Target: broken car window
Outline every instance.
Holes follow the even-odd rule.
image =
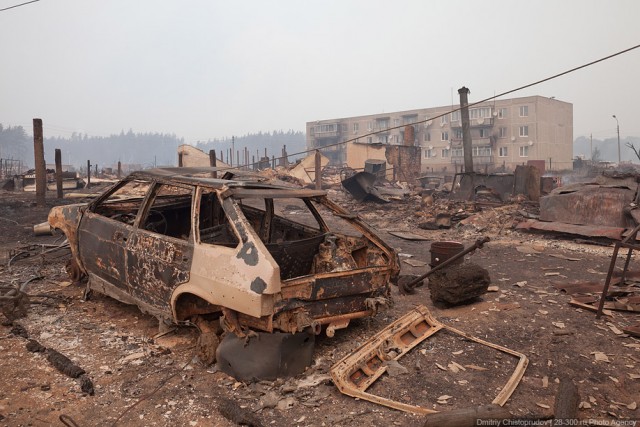
[[[198,228],[200,241],[207,244],[227,246],[228,247],[235,247],[239,244],[239,240],[232,228],[215,191],[208,189],[202,189],[200,193]]]
[[[131,225],[133,225],[142,205],[145,196],[151,185],[149,182],[134,180],[128,182],[109,195],[109,196],[96,205],[93,211],[98,214],[109,218],[118,221]]]
[[[145,230],[172,237],[184,240],[188,240],[191,228],[191,215],[192,195],[193,189],[164,184],[159,184],[154,190],[153,198],[142,222],[140,227]]]
[[[303,200],[298,198],[246,198],[241,200],[242,211],[265,244],[295,241],[306,239],[324,234],[318,221]]]
[[[310,197],[299,198],[293,197],[275,197],[271,198],[249,197],[250,192],[245,192],[239,203],[244,214],[274,259],[280,267],[281,279],[285,280],[310,274],[341,271],[383,264],[388,262],[380,250],[373,245],[342,215]]]

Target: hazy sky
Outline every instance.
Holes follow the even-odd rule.
[[[188,142],[276,129],[304,130],[306,121],[444,105],[458,102],[457,88],[469,86],[471,102],[520,86],[640,44],[640,0],[609,1],[577,0],[514,1],[451,1],[299,0],[295,1],[131,0],[44,0],[0,13],[0,124],[22,125],[31,130],[31,119],[38,116],[44,120],[45,136],[68,135],[75,131],[101,136],[124,131],[176,133]],[[510,96],[549,95],[574,104],[574,137],[591,134],[600,139],[615,136],[615,113],[619,119],[621,136],[640,135],[640,48],[629,53]],[[26,0],[0,0],[1,9]]]

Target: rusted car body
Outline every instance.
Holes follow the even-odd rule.
[[[352,215],[328,199],[325,192],[272,185],[252,180],[211,178],[211,169],[171,168],[132,173],[87,205],[67,205],[53,208],[49,215],[49,225],[64,232],[70,243],[73,257],[71,271],[73,277],[88,276],[88,288],[137,306],[160,319],[179,323],[199,318],[222,319],[227,329],[242,337],[249,329],[268,332],[279,331],[294,333],[306,330],[318,333],[324,328],[329,336],[352,319],[370,316],[389,298],[389,284],[397,278],[399,267],[396,253],[356,216]]]

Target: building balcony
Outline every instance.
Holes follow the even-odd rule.
[[[483,127],[489,127],[493,126],[494,122],[494,118],[478,118],[476,119],[470,119],[470,127],[474,128]],[[453,128],[462,128],[462,120],[450,121],[450,126]]]
[[[476,138],[472,139],[472,146],[492,146],[493,141],[491,137],[487,137],[485,138]],[[450,140],[452,147],[462,147],[463,145],[463,139],[461,138],[451,138]]]
[[[338,137],[342,135],[341,129],[343,127],[341,123],[336,122],[332,123],[327,123],[317,124],[311,128],[311,136],[317,138],[334,138]]]
[[[313,136],[318,139],[325,138],[335,138],[340,136],[342,132],[338,131],[329,131],[321,132],[315,131],[314,135]]]
[[[493,156],[473,156],[473,164],[482,166],[486,165],[490,165],[494,164],[494,160]],[[451,156],[451,164],[464,164],[464,156]]]

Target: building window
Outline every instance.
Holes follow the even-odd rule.
[[[499,157],[507,157],[508,155],[508,147],[500,147],[499,150]]]
[[[373,142],[373,141],[372,137],[367,137],[367,142],[368,144],[372,144]]]
[[[313,135],[315,134],[315,126],[310,126],[310,134]]]
[[[320,125],[316,127],[316,133],[320,133],[335,132],[337,131],[337,124],[323,124],[325,125]]]
[[[389,141],[389,136],[387,135],[379,135],[377,141],[379,143],[387,144]]]
[[[424,141],[428,141],[427,142],[431,141],[430,132],[425,132],[424,137]]]
[[[506,118],[507,116],[507,108],[500,108],[498,111],[498,118],[501,119]]]
[[[349,124],[346,123],[342,124],[342,130],[343,132],[347,132],[348,130],[348,125]]]
[[[506,138],[507,136],[507,128],[505,127],[501,127],[499,131],[499,137],[502,138]]]
[[[487,138],[489,137],[489,133],[488,129],[479,129],[480,138]]]
[[[491,156],[491,147],[487,147],[476,146],[472,147],[472,155],[476,157],[483,156]]]
[[[403,116],[403,124],[406,125],[415,123],[417,120],[417,116],[413,115],[415,116]]]
[[[454,148],[452,149],[451,150],[451,156],[454,157],[463,157],[463,149],[461,148]]]
[[[434,149],[429,149],[425,150],[425,154],[424,157],[427,158],[432,158],[436,157]]]
[[[469,110],[470,119],[486,118],[490,118],[491,116],[491,107],[482,107],[478,108],[474,108]]]
[[[389,128],[390,119],[388,118],[385,118],[381,119],[377,119],[376,122],[378,128],[382,130],[382,129],[386,129]]]
[[[460,121],[460,111],[455,111],[451,113],[451,122],[455,122]]]
[[[445,148],[441,150],[441,154],[443,158],[448,158],[450,155],[450,150],[447,148]]]
[[[441,124],[446,124],[448,122],[446,113],[445,115],[441,116],[440,120]]]
[[[461,130],[455,130],[455,138],[458,139],[463,139],[463,131]]]
[[[444,141],[448,141],[449,139],[448,131],[447,133],[446,131],[441,133],[441,140]]]
[[[353,132],[356,133],[359,131],[359,123],[353,123]]]
[[[529,151],[529,146],[522,146],[520,147],[519,148],[519,153],[520,157],[528,157]]]
[[[396,127],[400,126],[400,119],[396,118],[395,120],[394,118],[394,127]]]
[[[528,131],[528,126],[520,126],[519,129],[519,136],[522,137],[527,137],[529,136]]]
[[[371,121],[369,122],[368,123],[368,131],[372,131],[373,129],[373,125]]]
[[[524,105],[526,106],[520,106],[519,109],[519,113],[520,117],[527,117],[528,115],[528,106]]]

